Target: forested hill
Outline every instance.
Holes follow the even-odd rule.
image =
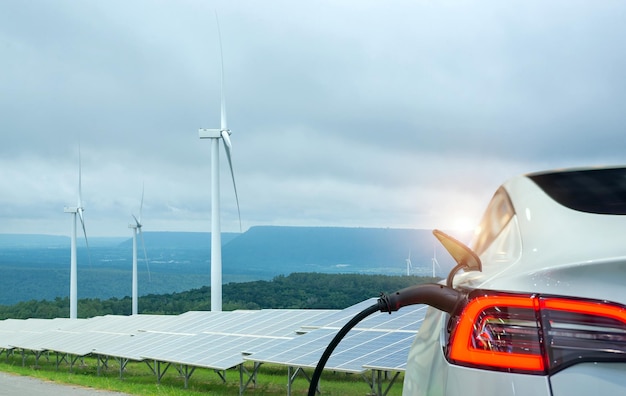
[[[346,274],[294,273],[288,276],[278,276],[270,281],[258,281],[226,284],[223,288],[223,310],[249,309],[342,309],[373,297],[378,297],[382,291],[388,294],[412,285],[435,281],[439,279],[424,277]],[[210,310],[210,287],[204,287],[184,292],[159,295],[150,294],[139,298],[139,312],[145,314],[178,314],[189,311]],[[68,298],[58,298],[52,301],[28,301],[9,306],[0,306],[0,319],[52,318],[68,316],[69,308]],[[121,315],[129,315],[131,311],[131,299],[127,297],[122,299],[113,298],[108,300],[92,299],[79,299],[78,310],[79,317],[84,318],[110,314]]]

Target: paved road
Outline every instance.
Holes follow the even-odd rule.
[[[104,391],[72,385],[63,385],[34,378],[16,375],[0,372],[0,396],[49,396],[53,395],[74,396],[129,396],[125,394],[116,392]]]

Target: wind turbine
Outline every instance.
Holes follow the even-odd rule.
[[[407,276],[409,276],[412,269],[411,256],[411,250],[409,250],[409,254],[407,259],[406,260],[406,264]]]
[[[129,228],[133,229],[133,254],[132,277],[132,315],[138,315],[138,286],[137,263],[137,233],[140,237],[144,254],[144,258],[148,271],[148,276],[150,281],[150,274],[147,256],[143,237],[141,220],[144,195],[144,190],[142,187],[142,195],[138,219],[134,214],[132,216],[135,222],[134,224],[129,224]]]
[[[435,266],[441,268],[437,260],[436,255],[436,246],[435,244],[434,249],[432,261],[432,277],[435,278],[436,276],[436,270]]]
[[[212,222],[211,227],[211,311],[222,311],[222,269],[221,246],[220,207],[219,159],[219,148],[220,138],[223,142],[226,155],[229,165],[236,199],[240,225],[241,230],[241,219],[237,192],[231,157],[231,149],[232,147],[230,138],[231,132],[228,128],[227,123],[224,86],[224,69],[221,36],[219,25],[219,21],[216,14],[219,41],[220,45],[220,55],[221,67],[220,71],[221,91],[221,116],[220,129],[199,129],[199,135],[200,139],[211,139],[211,218]]]
[[[70,319],[77,319],[77,246],[76,242],[77,234],[77,214],[80,219],[81,224],[87,248],[89,251],[89,248],[83,214],[84,210],[82,202],[81,171],[81,165],[80,146],[79,149],[79,157],[78,190],[78,201],[76,206],[72,207],[65,207],[63,212],[72,214],[71,254],[70,265]]]

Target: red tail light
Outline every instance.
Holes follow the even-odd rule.
[[[545,375],[582,361],[626,361],[626,307],[604,301],[587,300],[565,297],[475,291],[470,293],[468,302],[451,321],[451,335],[447,350],[448,360],[455,364],[494,370],[540,374]]]

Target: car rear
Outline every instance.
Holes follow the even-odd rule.
[[[520,395],[626,394],[626,252],[626,168],[607,168],[533,174],[512,179],[501,187],[488,207],[472,246],[482,261],[483,273],[463,273],[455,279],[455,286],[468,292],[466,302],[450,315],[431,309],[409,354],[404,394],[453,395]],[[418,363],[424,356],[428,360]]]

